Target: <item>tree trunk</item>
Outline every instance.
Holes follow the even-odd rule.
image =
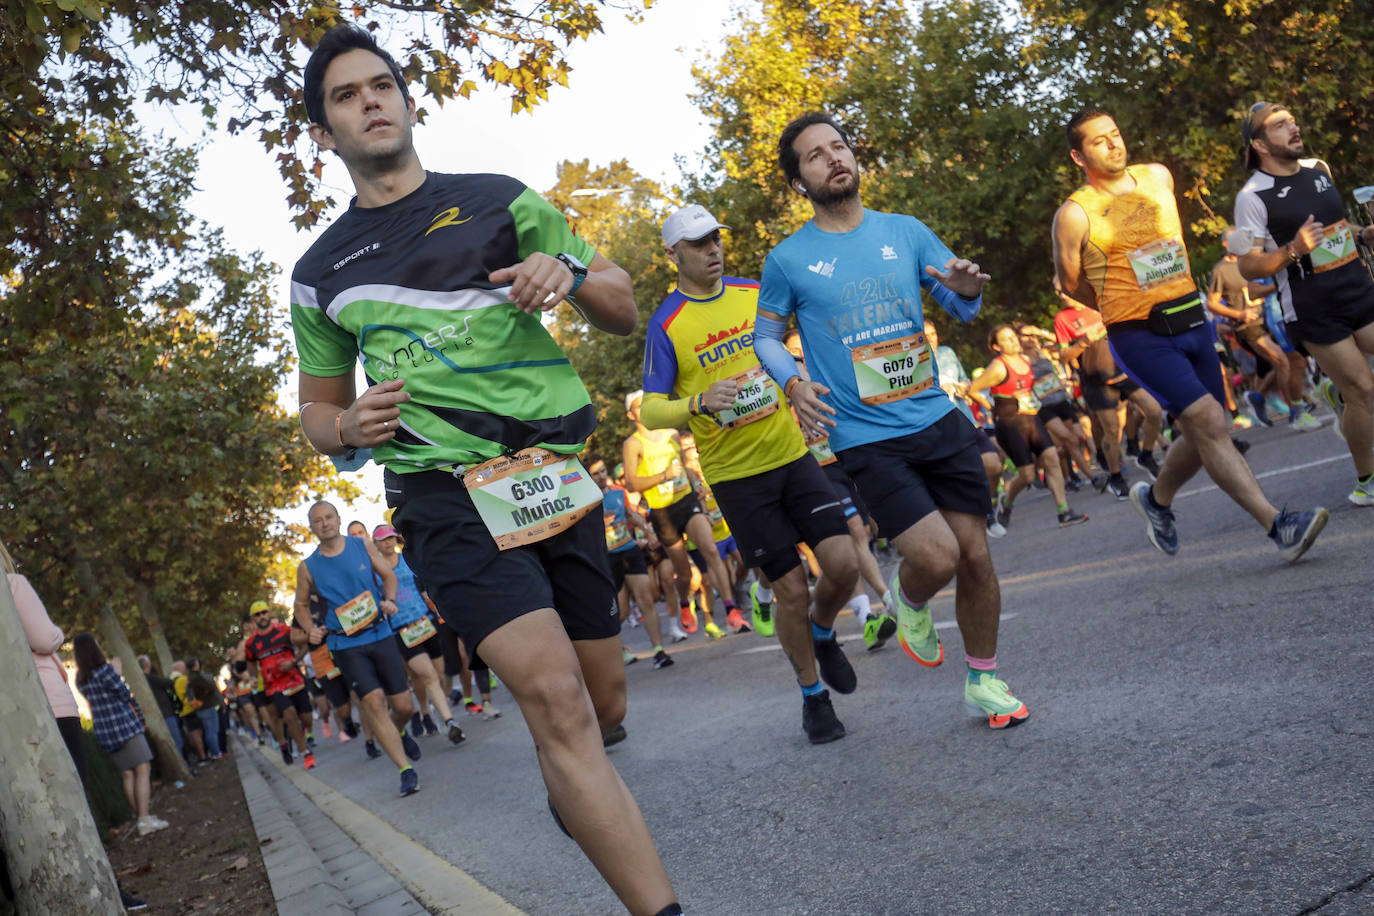
[[[149,584],[141,578],[135,577],[134,582],[135,599],[152,639],[158,662],[158,668],[163,676],[170,677],[173,663],[175,659],[170,649]]]
[[[103,596],[98,593],[89,563],[84,558],[73,557],[72,566],[77,582],[92,604],[100,609],[97,628],[106,655],[119,657],[122,662],[122,675],[144,713],[147,739],[157,761],[164,779],[186,781],[191,778],[190,770],[178,752],[151,689],[137,661],[136,656],[118,619]]]
[[[101,643],[107,655],[119,657],[122,661],[122,674],[144,714],[146,726],[146,736],[153,751],[164,779],[186,781],[192,778],[189,769],[177,750],[148,682],[136,660],[136,656],[116,615],[107,604],[102,606],[97,627]]]
[[[19,913],[123,914],[115,877],[104,850],[74,764],[59,731],[37,673],[8,587],[0,588],[0,670],[5,671],[6,685],[0,692],[0,810],[0,830]]]

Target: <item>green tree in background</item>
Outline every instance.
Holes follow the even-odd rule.
[[[648,318],[673,288],[677,276],[662,251],[661,223],[677,204],[658,184],[641,176],[622,159],[605,166],[593,166],[584,160],[559,164],[556,184],[544,196],[567,215],[577,232],[605,256],[626,270],[633,283],[639,317],[634,331],[628,339],[592,330],[575,310],[565,305],[556,312],[550,329],[587,386],[600,423],[590,442],[591,448],[604,454],[612,468],[618,459],[622,440],[634,430],[625,414],[624,395],[641,387],[645,334]]]
[[[377,32],[403,68],[410,86],[419,86],[439,104],[472,95],[481,80],[511,94],[513,111],[519,112],[544,100],[551,85],[566,85],[571,69],[563,58],[569,45],[601,30],[604,8],[633,13],[649,4],[599,0],[478,0],[453,4],[317,2],[303,5],[283,0],[198,0],[152,5],[134,0],[13,0],[0,11],[0,49],[8,66],[0,81],[0,97],[31,113],[45,107],[49,93],[69,92],[88,114],[118,120],[135,100],[190,104],[211,123],[234,132],[253,132],[278,161],[298,227],[312,226],[334,201],[323,195],[319,180],[324,166],[307,138],[301,79],[307,53],[329,27],[353,21]]]

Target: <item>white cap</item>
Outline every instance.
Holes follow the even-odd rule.
[[[627,394],[625,398],[625,406],[627,413],[635,401],[642,399],[644,393],[642,389]]]
[[[694,204],[685,206],[671,214],[664,223],[662,230],[662,238],[666,247],[672,247],[681,241],[701,239],[717,229],[730,228],[718,222],[705,207]]]

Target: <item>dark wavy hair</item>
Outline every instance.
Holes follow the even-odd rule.
[[[395,59],[378,45],[371,33],[353,24],[344,24],[334,27],[325,33],[307,61],[304,72],[304,91],[307,114],[310,122],[330,129],[325,112],[323,79],[329,64],[340,54],[353,50],[364,50],[374,54],[384,61],[407,103],[410,98],[401,69]]]
[[[789,185],[800,179],[799,155],[793,146],[801,133],[811,126],[822,124],[830,126],[837,131],[846,144],[852,146],[848,133],[831,114],[818,111],[809,111],[794,119],[785,126],[778,140],[778,163]]]

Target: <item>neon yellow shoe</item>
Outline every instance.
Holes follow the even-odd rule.
[[[996,729],[1012,727],[1025,721],[1029,715],[1026,705],[1010,694],[1006,683],[998,679],[992,672],[982,672],[973,680],[966,678],[965,703],[971,713],[979,717],[986,715],[989,727]]]
[[[863,637],[868,651],[874,651],[881,648],[897,630],[897,622],[892,616],[885,614],[871,616],[864,622]]]
[[[761,602],[756,596],[761,584],[756,580],[750,587],[749,593],[752,609],[752,623],[754,631],[765,638],[774,636],[773,602]]]
[[[715,639],[719,639],[724,637],[724,633],[719,626],[712,621],[708,621],[704,624],[703,628],[708,637]]]
[[[933,625],[928,604],[918,609],[910,605],[901,594],[898,574],[894,572],[890,586],[897,608],[898,633],[899,643],[906,654],[918,663],[928,667],[938,666],[944,659],[943,647]]]

